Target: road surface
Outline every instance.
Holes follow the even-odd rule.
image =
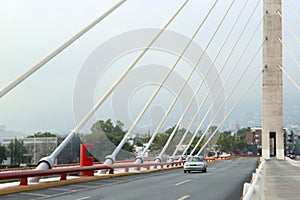
[[[182,168],[157,172],[127,176],[113,178],[69,185],[12,194],[0,196],[0,199],[13,200],[51,199],[58,200],[132,200],[138,199],[147,200],[157,199],[158,200],[197,200],[201,199],[210,200],[239,200],[242,194],[243,183],[251,180],[252,174],[257,166],[258,158],[237,158],[231,160],[217,161],[209,165],[207,173],[198,172],[190,173],[184,173]]]

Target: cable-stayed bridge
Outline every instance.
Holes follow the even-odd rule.
[[[299,18],[296,3],[288,0],[284,2],[267,0],[263,1],[212,1],[208,3],[197,3],[187,0],[179,3],[159,28],[146,28],[123,33],[104,42],[90,54],[80,70],[77,77],[74,89],[73,102],[76,125],[57,149],[48,156],[40,160],[37,170],[51,169],[54,165],[56,158],[70,142],[74,136],[93,124],[102,115],[98,111],[108,105],[107,101],[111,101],[114,117],[126,123],[127,131],[120,143],[103,159],[104,165],[114,165],[118,155],[125,144],[131,138],[147,119],[146,115],[158,105],[162,107],[163,113],[150,119],[155,122],[151,128],[151,136],[140,155],[134,158],[136,164],[144,163],[145,156],[159,133],[170,120],[175,125],[173,130],[164,146],[153,160],[153,164],[164,162],[167,148],[173,148],[166,162],[180,161],[187,155],[206,155],[205,150],[214,146],[225,122],[238,107],[250,90],[255,92],[262,91],[262,96],[257,94],[256,98],[262,98],[262,121],[263,137],[262,156],[266,159],[270,159],[270,140],[276,148],[274,156],[284,160],[283,131],[283,88],[282,75],[286,78],[286,82],[294,87],[295,92],[299,88],[294,71],[300,66],[296,53],[291,49],[295,43],[299,44],[295,21],[290,21],[288,16],[292,13],[295,19]],[[0,91],[1,100],[9,96],[11,92],[15,92],[33,75],[38,75],[42,68],[47,68],[50,62],[73,45],[79,40],[125,7],[131,2],[123,0],[118,2],[49,54],[12,81]],[[193,15],[193,21],[185,21],[183,27],[191,32],[182,34],[171,29],[181,21],[184,15]],[[186,131],[180,135],[179,142],[170,146],[180,127],[184,127]],[[198,12],[193,6],[202,6],[207,8]],[[110,170],[101,169],[98,173],[103,174]],[[37,182],[40,178],[31,178],[30,182]],[[263,83],[259,83],[259,78],[263,78]],[[128,106],[132,100],[134,107]],[[197,142],[192,149],[192,142]],[[147,86],[149,90],[141,91]],[[282,4],[286,12],[282,12]],[[184,145],[183,151],[178,150]],[[104,78],[103,72],[108,72]],[[216,128],[211,132],[211,126]],[[282,30],[288,32],[283,35]],[[99,96],[97,89],[101,91]]]

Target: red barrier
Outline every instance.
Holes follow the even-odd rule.
[[[168,162],[160,163],[151,163],[133,164],[135,163],[127,164],[118,164],[108,165],[88,166],[78,167],[62,168],[43,170],[34,170],[28,171],[14,172],[10,172],[0,173],[0,180],[20,179],[20,185],[27,185],[28,183],[27,179],[30,177],[39,177],[57,175],[61,175],[61,180],[66,180],[67,178],[67,174],[69,174],[81,172],[96,171],[101,170],[109,170],[109,173],[112,174],[114,173],[114,169],[126,169],[124,170],[131,168],[138,168],[145,167],[150,169],[151,166],[161,166],[163,169],[165,165],[165,167],[169,168],[173,166],[177,166],[181,165],[185,162],[183,161],[179,161],[181,162],[174,162],[166,163]]]
[[[217,159],[216,158],[215,156],[210,156],[212,157],[205,157],[204,159],[208,162],[213,162]]]
[[[226,160],[231,158],[231,155],[221,155],[217,157],[219,158],[217,159]]]
[[[92,166],[93,164],[93,157],[87,157],[86,154],[86,149],[89,148],[94,148],[94,145],[92,144],[80,144],[80,167],[87,166]],[[94,174],[94,172],[92,171],[86,171],[84,172],[80,172],[80,175],[83,176],[93,176]]]

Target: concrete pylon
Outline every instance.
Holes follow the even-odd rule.
[[[263,70],[262,93],[262,158],[269,159],[272,155],[278,159],[284,159],[284,141],[283,118],[283,93],[282,72],[278,66],[278,65],[282,66],[282,45],[278,38],[282,38],[282,21],[277,12],[281,10],[281,0],[264,0],[264,7],[263,11],[265,15],[263,29],[264,44],[263,45]]]

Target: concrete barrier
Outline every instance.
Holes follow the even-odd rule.
[[[290,164],[294,166],[300,167],[300,161],[291,159],[292,158],[286,157],[285,156],[285,160]]]
[[[256,170],[256,172],[252,174],[252,179],[250,183],[245,183],[244,186],[243,191],[243,195],[242,199],[244,200],[248,200],[265,199],[261,196],[263,196],[264,184],[262,180],[264,179],[265,171],[265,160],[261,158],[259,167]]]

